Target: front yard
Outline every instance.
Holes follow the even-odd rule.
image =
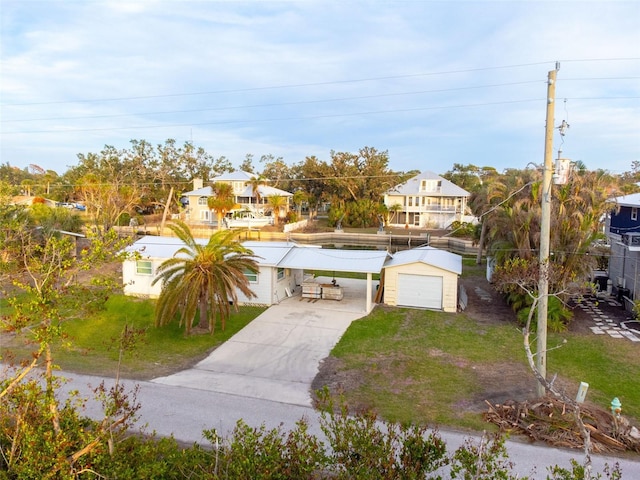
[[[385,420],[479,430],[492,429],[482,418],[488,403],[530,399],[536,394],[534,378],[526,365],[521,333],[514,320],[514,315],[484,280],[484,269],[467,262],[464,267],[462,282],[468,285],[469,307],[463,313],[449,313],[379,306],[368,316],[353,323],[331,354],[322,364],[312,389],[327,385],[334,394],[342,393],[352,408],[372,408]],[[126,325],[133,330],[136,340],[134,348],[124,354],[121,370],[124,377],[144,380],[177,372],[194,364],[256,317],[263,309],[244,307],[228,321],[226,331],[187,337],[176,323],[158,329],[153,326],[153,301],[115,295],[107,302],[106,308],[85,319],[68,320],[62,324],[67,339],[54,347],[54,360],[64,370],[80,373],[115,376],[119,357],[118,339]],[[551,375],[558,373],[558,383],[574,396],[580,382],[590,383],[587,400],[606,409],[614,396],[621,400],[624,414],[633,419],[640,419],[640,345],[621,339],[595,335],[578,324],[565,334],[549,334],[549,346],[561,345],[548,354],[548,370]],[[18,359],[30,358],[32,346],[25,343],[26,334],[11,335],[3,332],[2,345],[3,362],[9,361],[11,352]],[[489,302],[481,299],[487,295],[493,299]]]
[[[535,399],[535,380],[526,362],[521,331],[515,322],[515,315],[484,279],[484,269],[465,262],[462,281],[469,296],[469,306],[465,312],[452,314],[420,310],[378,307],[367,317],[354,322],[322,365],[313,387],[319,388],[326,383],[334,394],[341,393],[353,409],[372,408],[384,418],[405,423],[416,423],[483,430],[493,427],[483,421],[482,416],[489,404]],[[577,315],[575,322],[566,334],[549,334],[548,372],[550,376],[558,375],[556,382],[574,398],[581,381],[590,384],[586,402],[607,410],[613,397],[618,397],[624,406],[624,414],[637,421],[640,417],[640,364],[640,344],[607,336],[596,336],[582,323],[585,319]]]

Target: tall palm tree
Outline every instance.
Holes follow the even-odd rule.
[[[262,198],[259,186],[266,185],[267,181],[266,177],[262,175],[257,176],[253,176],[247,184],[251,186],[252,195],[256,198],[256,208],[262,202]]]
[[[551,267],[555,269],[554,280],[556,290],[562,290],[565,285],[577,278],[584,278],[589,271],[595,258],[586,254],[599,234],[600,220],[611,207],[609,200],[615,191],[615,179],[604,172],[578,171],[571,175],[569,182],[565,185],[554,185],[552,189],[552,212],[550,245],[552,250]],[[488,242],[499,264],[506,259],[519,258],[535,262],[540,242],[540,228],[542,184],[538,170],[525,170],[523,171],[512,171],[493,182],[492,186],[501,184],[508,187],[504,192],[513,191],[508,195],[504,195],[501,188],[497,191],[499,202],[486,217]],[[489,203],[488,195],[484,202]]]
[[[156,305],[155,318],[155,326],[162,326],[173,320],[179,312],[180,322],[184,323],[186,334],[190,333],[197,312],[199,312],[198,328],[206,328],[213,334],[217,315],[219,315],[223,331],[230,313],[231,303],[237,310],[238,290],[249,298],[256,297],[255,293],[249,288],[249,281],[245,275],[245,271],[258,272],[258,265],[251,251],[243,246],[234,239],[235,232],[222,230],[215,232],[205,245],[196,242],[188,226],[182,222],[178,221],[169,227],[184,244],[173,257],[162,263],[152,284],[162,281],[162,291]]]
[[[216,182],[213,187],[214,196],[207,198],[207,204],[210,209],[216,212],[217,220],[217,229],[221,231],[223,217],[236,206],[234,198],[232,185],[224,182]]]
[[[308,194],[303,190],[299,189],[294,192],[292,199],[293,203],[297,208],[297,215],[299,219],[302,215],[302,207],[304,203],[308,201]]]
[[[270,195],[268,198],[268,207],[272,210],[274,219],[274,225],[278,226],[280,216],[282,209],[287,206],[287,200],[285,196],[279,195]]]

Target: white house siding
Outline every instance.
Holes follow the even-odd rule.
[[[131,259],[123,262],[122,270],[123,282],[123,292],[125,295],[149,298],[158,298],[162,290],[161,282],[157,282],[154,286],[152,283],[156,275],[157,269],[164,260],[152,259],[143,259],[143,260],[152,262],[152,275],[137,273],[136,260]]]
[[[241,305],[245,304],[256,305],[270,305],[273,303],[271,298],[272,280],[272,272],[273,268],[269,267],[259,267],[258,279],[256,283],[250,283],[249,288],[258,296],[254,298],[248,298],[241,292],[237,290],[238,302]]]
[[[258,297],[248,298],[238,290],[238,304],[262,305],[267,306],[278,302],[287,296],[286,289],[288,288],[290,292],[294,291],[295,283],[293,273],[287,268],[285,272],[285,278],[277,281],[277,269],[269,266],[259,268],[258,281],[250,284],[250,288]],[[161,282],[151,285],[156,275],[157,268],[164,260],[152,260],[153,274],[149,275],[137,273],[136,260],[128,260],[123,263],[123,290],[125,295],[149,298],[158,298],[162,288]]]
[[[384,292],[384,303],[393,306],[397,306],[398,291],[397,290],[399,274],[406,274],[436,276],[442,277],[442,310],[446,312],[457,312],[457,274],[420,262],[416,262],[395,266],[385,267]]]
[[[274,303],[279,303],[280,301],[288,296],[287,289],[292,295],[295,290],[296,282],[296,270],[294,270],[287,268],[284,269],[284,278],[278,280],[277,275],[277,269],[274,268],[273,271],[275,288],[274,289]]]

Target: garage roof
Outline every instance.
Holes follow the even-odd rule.
[[[403,265],[420,262],[453,272],[459,275],[462,273],[462,256],[429,246],[424,246],[408,250],[398,251],[385,263],[384,267]]]
[[[385,261],[388,257],[387,251],[367,250],[348,250],[298,247],[291,250],[281,262],[278,266],[286,268],[315,269],[344,272],[373,273],[380,273]]]

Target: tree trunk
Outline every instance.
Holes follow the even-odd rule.
[[[208,329],[212,334],[214,325],[209,321],[208,314],[207,303],[207,299],[206,295],[201,295],[199,302],[199,319],[198,328],[204,329]]]
[[[61,431],[59,414],[57,402],[54,394],[55,390],[53,374],[53,362],[50,345],[47,342],[45,349],[45,361],[46,391],[48,404],[52,420],[53,428],[56,435],[58,435]]]
[[[163,233],[167,215],[168,215],[171,200],[173,196],[174,187],[170,187],[170,192],[167,199],[163,213],[160,230],[160,235],[164,234]]]
[[[476,260],[476,265],[480,265],[482,261],[482,254],[486,231],[486,221],[483,221],[481,227],[481,232],[479,241],[478,246],[478,252]]]

